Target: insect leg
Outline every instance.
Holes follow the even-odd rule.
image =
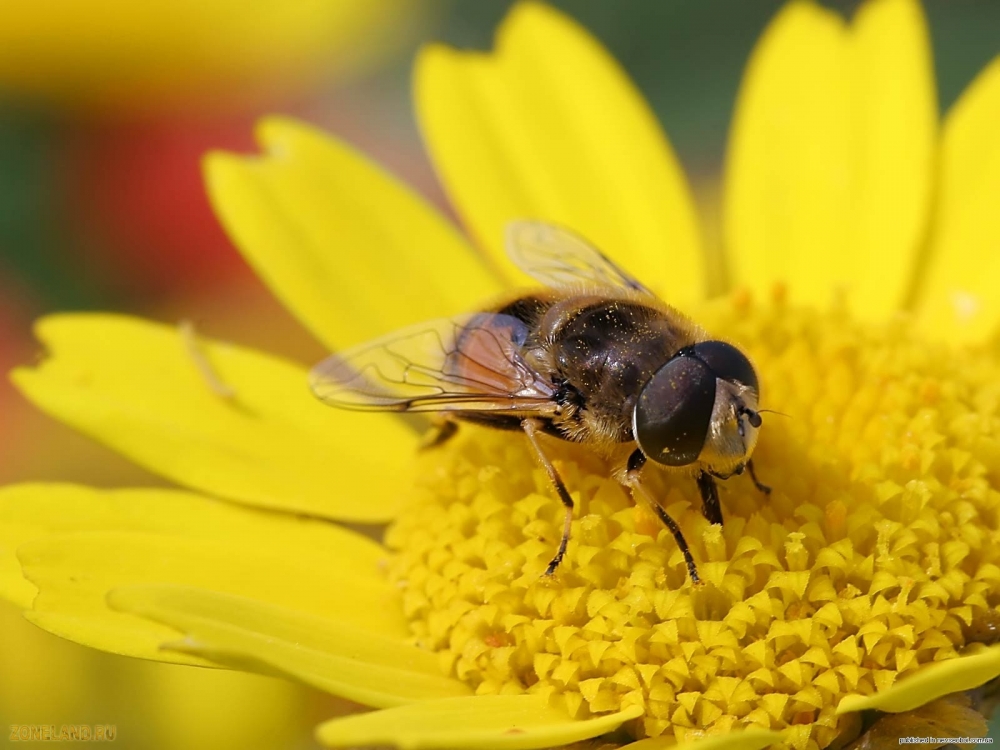
[[[189,320],[184,320],[179,323],[178,328],[184,348],[210,390],[218,397],[229,400],[234,398],[236,394],[233,388],[224,382],[220,378],[205,354],[200,343],[193,323]]]
[[[439,447],[444,444],[454,436],[458,431],[459,425],[453,420],[449,419],[445,419],[433,425],[431,429],[420,442],[418,449],[422,451]]]
[[[643,486],[640,479],[640,471],[645,462],[645,455],[638,450],[629,459],[627,472],[625,476],[625,483],[641,501],[657,515],[674,537],[677,544],[684,557],[689,574],[693,583],[700,583],[697,569],[688,545],[678,525]]]
[[[561,539],[556,554],[546,568],[545,575],[550,576],[555,572],[565,555],[570,535],[571,526],[574,504],[555,468],[544,452],[537,438],[537,434],[541,426],[537,420],[531,419],[522,420],[522,426],[534,450],[539,461],[547,473],[565,509],[564,525]]]
[[[723,518],[717,487],[711,475],[701,470],[696,478],[697,483],[703,502],[703,514],[708,521],[713,524],[723,524]]]
[[[756,488],[765,495],[769,495],[773,489],[770,486],[762,484],[758,479],[756,475],[752,459],[747,461],[746,467],[751,478]]]

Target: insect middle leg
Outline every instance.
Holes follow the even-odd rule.
[[[429,450],[442,446],[452,438],[458,432],[459,426],[454,420],[448,419],[443,419],[432,425],[431,429],[423,438],[418,445],[418,449],[422,451]]]
[[[547,473],[565,509],[564,523],[562,536],[556,553],[546,568],[545,575],[550,577],[561,563],[565,555],[570,535],[574,504],[572,499],[554,466],[542,449],[537,436],[542,426],[537,420],[531,419],[522,420],[522,426],[534,450],[539,461]]]
[[[697,475],[696,479],[703,503],[703,514],[708,521],[713,524],[723,524],[723,519],[721,505],[716,484],[712,476],[706,472],[702,471]]]
[[[693,583],[698,584],[700,580],[694,560],[689,547],[678,524],[672,518],[652,496],[641,482],[640,472],[646,461],[646,457],[640,450],[636,450],[632,455],[629,460],[624,482],[643,503],[653,511],[672,534],[684,558],[690,576]]]

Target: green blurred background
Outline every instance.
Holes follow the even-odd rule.
[[[252,150],[251,124],[263,113],[284,111],[311,121],[355,144],[440,204],[442,198],[419,142],[410,109],[409,74],[414,51],[427,40],[485,49],[510,3],[506,0],[355,2],[351,0],[234,3],[223,1],[130,4],[120,0],[54,0],[33,10],[6,3],[0,21],[0,365],[5,370],[39,356],[29,333],[32,319],[50,311],[106,309],[137,313],[170,322],[189,318],[208,335],[254,344],[309,362],[324,355],[252,277],[213,219],[200,184],[199,156],[210,148]],[[33,629],[13,609],[0,604],[0,724],[115,724],[118,746],[133,748],[312,748],[311,725],[347,707],[323,695],[267,678],[149,664],[92,652]],[[653,104],[703,201],[702,212],[712,217],[728,126],[744,63],[758,35],[781,4],[776,0],[563,0],[556,3],[593,31],[621,61]],[[156,484],[157,479],[38,415],[3,381],[0,385],[0,481],[65,480],[108,486]],[[934,50],[941,108],[946,109],[1000,48],[1000,0],[925,0]],[[857,2],[826,3],[849,14]]]

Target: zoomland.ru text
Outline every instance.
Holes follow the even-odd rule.
[[[117,725],[46,725],[10,724],[10,730],[9,741],[41,741],[64,742],[76,741],[89,742],[104,742],[115,741],[117,734]]]

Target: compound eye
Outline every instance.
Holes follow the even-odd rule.
[[[640,448],[647,457],[656,462],[672,466],[684,466],[696,461],[705,444],[716,396],[716,375],[699,358],[679,356],[671,360],[653,375],[641,392],[635,407],[633,419],[634,436]]]
[[[707,365],[717,377],[728,381],[740,383],[753,388],[755,392],[759,392],[758,380],[755,370],[745,355],[737,348],[723,341],[712,340],[700,342],[691,347],[688,351]]]

